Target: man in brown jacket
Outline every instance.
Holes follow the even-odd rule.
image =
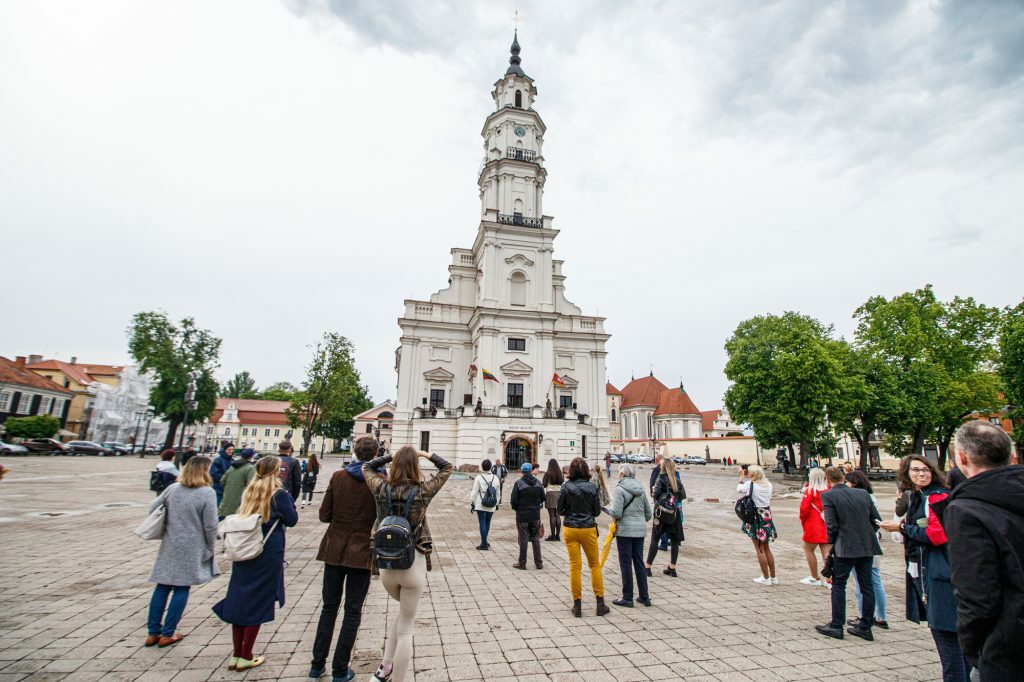
[[[333,682],[347,682],[354,679],[354,673],[348,666],[360,624],[362,607],[371,581],[371,532],[376,519],[376,505],[364,478],[361,465],[377,456],[377,442],[371,437],[362,437],[355,443],[356,460],[332,475],[319,512],[321,522],[330,524],[321,542],[317,559],[325,562],[322,594],[323,602],[313,649],[313,656],[309,677],[315,679],[323,676],[343,591],[345,597],[344,614],[332,664]]]

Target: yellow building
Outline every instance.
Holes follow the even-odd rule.
[[[353,418],[354,422],[351,437],[352,445],[360,438],[367,436],[377,438],[384,446],[386,451],[390,452],[391,446],[392,426],[396,404],[390,401],[385,401],[358,415]]]
[[[67,413],[66,430],[77,434],[81,438],[86,438],[92,413],[92,405],[95,395],[95,388],[90,392],[90,386],[101,384],[117,388],[124,367],[100,364],[78,363],[76,357],[72,357],[70,362],[52,359],[44,361],[41,355],[31,355],[28,359],[27,368],[37,374],[72,392],[73,396]]]
[[[218,398],[215,411],[204,423],[189,428],[186,433],[194,437],[193,446],[201,450],[209,447],[217,449],[222,441],[229,441],[235,445],[236,449],[251,448],[262,454],[276,454],[280,443],[289,431],[293,431],[290,441],[296,453],[300,452],[303,441],[301,429],[292,429],[288,425],[285,411],[291,405],[288,401],[224,398]],[[311,440],[309,451],[319,453],[336,451],[334,439],[314,436]]]

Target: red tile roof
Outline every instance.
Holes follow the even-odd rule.
[[[681,388],[676,389],[667,389],[661,392],[657,408],[654,413],[655,416],[662,415],[679,415],[701,414],[686,392]]]
[[[50,380],[45,378],[7,358],[0,356],[0,382],[12,384],[71,395],[73,392]]]
[[[719,418],[721,411],[719,410],[701,411],[702,419],[702,431],[707,432],[714,430],[714,422]]]
[[[623,399],[621,406],[624,409],[629,407],[641,405],[655,407],[659,404],[661,392],[668,389],[652,375],[639,379],[635,379],[625,386],[622,391]]]
[[[44,360],[44,361],[33,363],[26,366],[33,370],[44,370],[59,371],[63,373],[71,379],[84,386],[91,384],[95,380],[84,371],[84,365],[72,364],[57,360]]]
[[[606,382],[606,395],[622,395],[622,392],[613,386],[610,382]]]
[[[241,424],[287,425],[285,411],[290,405],[290,401],[277,401],[250,399],[218,398],[215,411],[207,420],[211,423],[219,423],[229,403],[234,403],[238,412],[238,419]]]

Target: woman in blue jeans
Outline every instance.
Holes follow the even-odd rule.
[[[888,629],[887,617],[886,613],[887,605],[885,590],[882,583],[880,571],[881,557],[875,555],[872,566],[872,581],[875,597],[875,604],[874,625],[884,629]],[[852,488],[858,488],[866,490],[871,496],[872,501],[878,510],[877,501],[873,493],[873,489],[866,474],[858,469],[846,475],[847,484]],[[858,613],[862,613],[862,602],[861,591],[855,573],[851,575],[854,586],[858,609]],[[854,625],[859,624],[859,618],[852,618],[848,620],[848,625]],[[865,614],[866,619],[871,614]]]
[[[471,510],[476,512],[478,519],[481,540],[481,544],[475,549],[482,550],[489,550],[488,536],[492,517],[497,508],[497,500],[493,506],[487,506],[483,504],[483,499],[489,487],[493,487],[496,500],[499,499],[501,482],[499,478],[491,472],[492,464],[489,459],[485,459],[481,464],[482,473],[475,478],[471,499]]]
[[[623,590],[622,598],[613,601],[614,605],[622,607],[633,607],[633,577],[635,573],[638,591],[638,601],[646,606],[651,606],[644,560],[644,542],[647,532],[647,523],[653,517],[653,507],[642,484],[635,479],[636,471],[634,466],[630,464],[619,465],[619,482],[611,497],[611,505],[607,512],[616,520],[616,540]]]
[[[144,646],[168,647],[185,637],[176,633],[177,626],[187,604],[190,586],[208,582],[219,573],[214,557],[214,545],[217,533],[217,501],[209,472],[211,459],[196,455],[187,462],[177,482],[167,487],[150,506],[150,513],[164,504],[166,521],[165,532],[149,580],[156,584],[150,603],[148,619],[148,635]]]

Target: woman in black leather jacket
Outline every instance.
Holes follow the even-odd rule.
[[[589,567],[592,587],[597,603],[596,615],[604,616],[611,610],[604,604],[604,588],[598,548],[598,532],[596,518],[601,512],[598,486],[590,481],[589,467],[584,459],[576,458],[569,464],[569,480],[562,487],[558,503],[558,514],[564,518],[563,536],[569,556],[570,572],[570,585],[574,603],[571,611],[575,617],[582,617],[582,566],[581,551],[586,554]]]

